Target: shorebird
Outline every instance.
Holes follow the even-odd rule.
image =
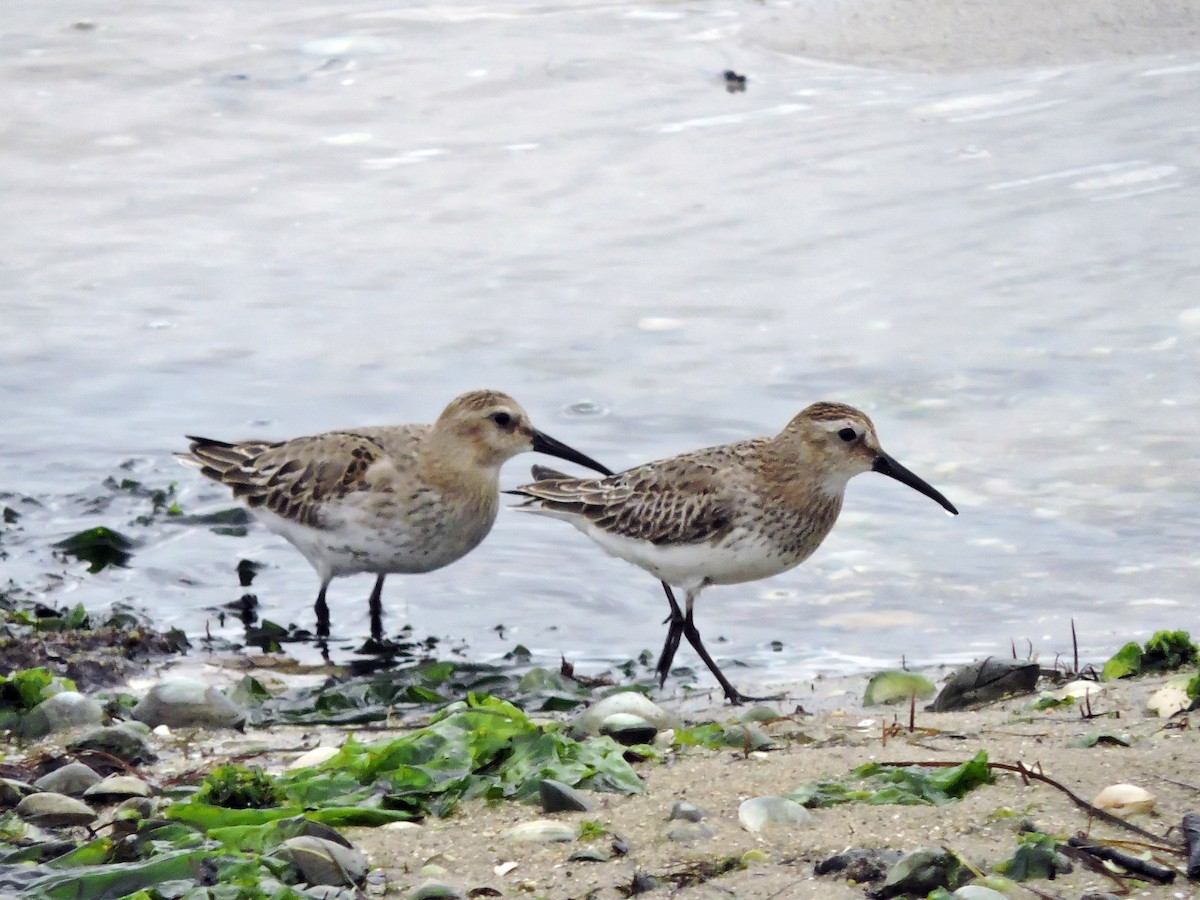
[[[507,394],[485,390],[466,393],[451,401],[433,425],[414,424],[341,430],[276,442],[253,440],[233,443],[193,436],[188,454],[176,454],[186,464],[198,467],[202,474],[229,487],[267,528],[291,542],[316,570],[321,582],[315,605],[319,637],[329,637],[329,617],[325,594],[334,577],[365,573],[377,575],[369,601],[372,639],[382,640],[382,587],[388,573],[424,573],[449,565],[476,547],[491,530],[499,507],[498,473],[503,463],[519,453],[532,450],[555,456],[609,475],[611,470],[533,427],[525,410]]]
[[[776,575],[804,562],[830,532],[840,512],[847,483],[853,476],[870,471],[887,475],[933,499],[954,516],[958,511],[941,493],[882,451],[873,423],[863,412],[844,404],[819,402],[804,409],[775,437],[761,437],[685,453],[602,478],[574,478],[535,466],[533,482],[509,492],[527,498],[515,509],[567,520],[609,553],[643,568],[662,581],[670,606],[669,629],[656,669],[661,687],[670,670],[680,640],[684,635],[715,677],[732,704],[758,699],[737,692],[706,650],[694,622],[694,605],[702,590],[709,585],[736,584]],[[686,614],[681,609],[670,586],[685,590]]]

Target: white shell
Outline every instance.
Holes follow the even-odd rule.
[[[287,768],[291,770],[317,766],[327,761],[340,752],[338,748],[330,746],[318,746],[302,754],[290,763]]]
[[[758,833],[768,826],[777,825],[806,825],[812,822],[812,815],[804,807],[792,800],[778,796],[764,796],[746,800],[740,804],[738,812],[739,821],[743,828],[752,833]]]
[[[1162,718],[1168,718],[1177,713],[1190,708],[1192,701],[1188,696],[1186,688],[1190,679],[1184,678],[1170,681],[1153,693],[1147,702],[1147,709]]]
[[[1146,790],[1135,785],[1122,783],[1109,786],[1104,789],[1092,800],[1092,804],[1102,810],[1122,817],[1152,812],[1156,802],[1156,797]]]

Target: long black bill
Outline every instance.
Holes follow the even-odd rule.
[[[583,466],[606,475],[612,475],[612,471],[600,463],[559,441],[535,429],[532,434],[532,444],[535,451],[554,456]]]
[[[958,510],[942,494],[922,479],[886,454],[881,452],[872,466],[873,471],[886,475],[916,490],[937,502],[951,514],[958,515]]]

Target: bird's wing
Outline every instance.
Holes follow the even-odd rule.
[[[201,465],[201,473],[231,488],[234,496],[253,508],[263,507],[284,518],[315,527],[320,527],[319,512],[322,504],[367,487],[367,471],[386,454],[380,442],[370,435],[353,432],[329,432],[275,443],[254,441],[232,443],[191,436],[190,457]]]
[[[535,475],[552,475],[509,492],[526,498],[526,502],[516,508],[587,519],[596,527],[612,533],[657,544],[674,543],[702,543],[719,539],[734,526],[736,501],[721,470],[728,461],[719,453],[701,451],[598,479],[567,478],[541,467],[535,468]]]

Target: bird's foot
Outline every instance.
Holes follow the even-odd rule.
[[[724,691],[726,697],[731,704],[737,706],[747,703],[768,702],[775,702],[783,700],[787,697],[786,693],[764,696],[752,696],[743,694],[735,689],[727,688]]]

